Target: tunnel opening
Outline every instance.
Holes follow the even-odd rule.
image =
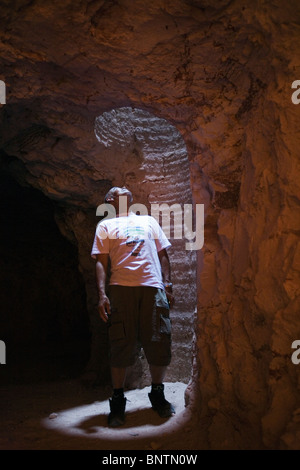
[[[144,205],[147,209],[149,215],[153,215],[153,206],[166,204],[170,210],[168,214],[170,226],[169,238],[173,246],[168,250],[171,264],[173,287],[176,300],[172,312],[172,361],[165,376],[166,381],[188,383],[192,374],[194,324],[196,312],[196,251],[187,249],[184,229],[179,236],[175,236],[176,226],[175,206],[181,211],[181,220],[182,224],[184,205],[192,206],[189,162],[186,146],[180,133],[171,123],[140,108],[123,107],[110,110],[97,117],[95,121],[95,134],[99,144],[99,155],[103,164],[103,170],[113,186],[126,186],[133,194],[133,202]],[[127,388],[141,388],[149,384],[150,377],[146,360],[141,349],[134,366],[128,374]]]
[[[27,383],[77,376],[85,366],[89,352],[89,324],[84,283],[78,270],[78,249],[62,236],[54,220],[55,203],[51,201],[38,190],[28,186],[23,188],[12,176],[3,172],[0,177],[1,222],[0,243],[2,264],[1,277],[1,338],[6,344],[7,359],[2,371],[2,381],[9,383]]]

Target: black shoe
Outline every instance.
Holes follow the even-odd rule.
[[[122,396],[118,396],[120,397],[112,397],[109,401],[110,408],[110,412],[108,416],[108,426],[113,427],[117,427],[123,425],[125,421],[125,416],[126,398]]]
[[[160,387],[162,388],[156,391],[151,391],[148,395],[152,405],[153,410],[157,412],[158,413],[160,417],[164,418],[171,417],[175,412],[173,405],[166,400],[164,394],[163,387]]]

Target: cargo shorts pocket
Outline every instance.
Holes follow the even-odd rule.
[[[124,325],[122,317],[116,309],[113,309],[111,314],[109,318],[108,332],[110,341],[116,341],[125,338],[125,332]]]
[[[169,315],[169,307],[166,295],[163,290],[158,290],[156,295],[155,304],[155,325],[153,329],[153,335],[152,340],[156,341],[160,341],[167,336],[168,338],[171,334],[171,321]]]
[[[161,289],[158,289],[156,294],[155,297],[155,303],[157,308],[161,308],[166,310],[169,311],[169,305],[165,291]]]
[[[169,317],[167,317],[162,313],[161,312],[160,319],[160,333],[162,334],[171,335],[171,321]]]

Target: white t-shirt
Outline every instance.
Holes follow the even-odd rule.
[[[127,216],[122,216],[109,219],[105,219],[97,225],[91,256],[95,259],[97,254],[109,254],[111,261],[111,272],[110,285],[136,286],[150,286],[163,288],[161,271],[161,267],[157,253],[163,249],[167,248],[171,245],[154,217],[146,215],[138,215],[131,213]]]

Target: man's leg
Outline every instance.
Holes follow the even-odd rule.
[[[126,377],[126,373],[127,369],[125,368],[111,367],[111,376],[113,389],[119,389],[124,388],[125,379]]]
[[[142,333],[142,344],[149,366],[152,381],[151,390],[149,397],[153,409],[162,417],[171,417],[175,412],[173,405],[166,400],[164,394],[164,386],[163,382],[167,368],[171,360],[171,328],[169,316],[169,307],[165,292],[160,289],[152,288],[144,288],[144,301],[142,306],[144,314],[140,326],[140,330]]]
[[[110,427],[116,427],[124,424],[125,419],[125,415],[126,399],[124,395],[124,386],[126,375],[126,368],[111,367],[111,376],[112,380],[113,392],[111,399],[109,400],[110,406],[110,412],[108,418],[108,423]]]
[[[152,383],[157,384],[159,384],[163,382],[167,368],[166,366],[157,366],[151,365],[149,366],[152,382]]]
[[[163,382],[165,374],[167,367],[165,366],[159,366],[149,365],[150,372],[152,381],[151,387],[151,391],[148,395],[152,405],[152,407],[161,417],[166,418],[171,416],[176,413],[173,405],[166,400],[164,394],[164,386]]]
[[[109,329],[111,372],[111,377],[113,390],[113,394],[109,401],[110,411],[108,418],[108,422],[109,426],[114,427],[124,424],[125,420],[125,415],[126,399],[124,395],[124,389],[127,367],[131,360],[131,328],[130,320],[133,309],[133,291],[123,286],[110,286],[111,317],[110,317],[111,323]],[[125,336],[125,330],[128,334]]]

